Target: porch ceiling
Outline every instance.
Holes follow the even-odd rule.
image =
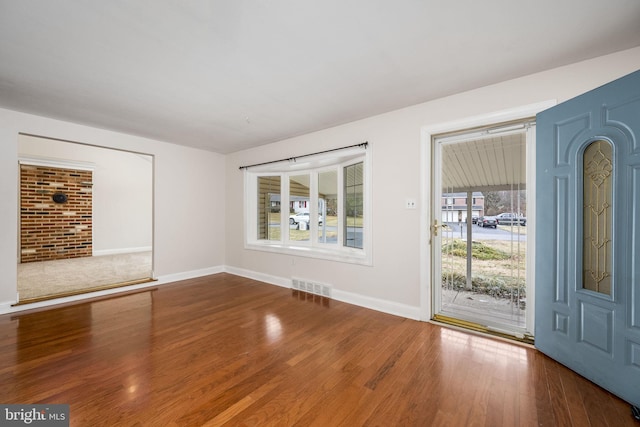
[[[503,135],[488,135],[467,141],[445,144],[442,150],[442,178],[443,192],[449,193],[456,192],[482,191],[521,190],[526,189],[526,136],[524,132]]]

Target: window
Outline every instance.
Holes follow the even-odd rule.
[[[245,169],[246,215],[245,248],[364,264],[371,264],[369,198],[366,194],[370,191],[367,149],[359,148],[315,156],[312,160],[303,162],[280,162]]]
[[[258,238],[266,240],[280,240],[281,235],[280,216],[280,176],[262,176],[258,178],[257,192],[258,201],[257,206]]]
[[[339,213],[338,206],[338,190],[337,169],[318,173],[318,209],[320,216],[324,219],[320,225],[318,236],[318,242],[326,244],[338,244],[337,235],[338,217]]]
[[[289,177],[289,203],[290,207],[289,212],[289,226],[288,231],[290,240],[295,241],[309,241],[310,237],[310,220],[308,207],[310,198],[310,174],[304,174],[302,175],[294,175]]]
[[[363,208],[363,163],[361,162],[344,168],[344,173],[345,217],[344,221],[346,226],[344,235],[345,237],[344,246],[358,248],[362,248],[362,223],[364,215]]]

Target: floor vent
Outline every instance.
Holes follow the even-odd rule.
[[[321,283],[303,279],[297,278],[292,278],[292,289],[321,296],[331,298],[331,286]]]

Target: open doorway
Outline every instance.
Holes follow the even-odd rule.
[[[533,144],[536,126],[532,120],[519,121],[434,136],[432,142],[432,218],[431,231],[433,314],[435,320],[531,342],[533,338],[532,313],[529,313],[533,282],[530,278],[530,271],[533,243],[528,226],[531,222],[528,201],[527,164],[528,144]]]
[[[19,135],[20,188],[18,291],[18,303],[23,304],[145,282],[153,280],[153,201],[153,157],[149,155],[29,135]]]

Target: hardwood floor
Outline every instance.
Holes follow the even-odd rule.
[[[409,320],[223,273],[164,286],[153,290],[34,312],[0,316],[0,403],[69,403],[71,426],[360,426],[638,426],[631,416],[629,405],[531,348],[453,330],[433,324]]]

